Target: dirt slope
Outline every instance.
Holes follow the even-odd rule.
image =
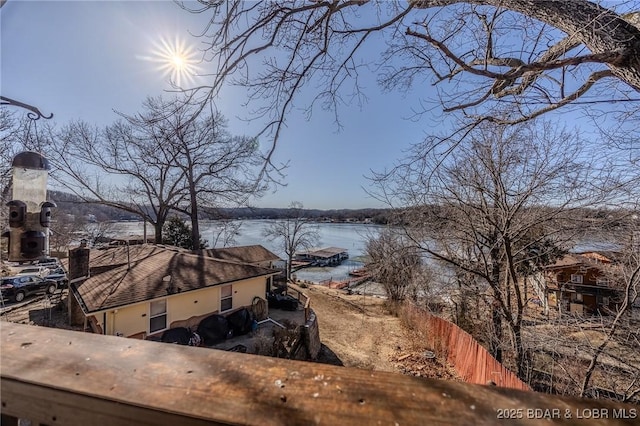
[[[424,355],[426,348],[402,325],[401,321],[387,310],[383,299],[371,296],[349,295],[340,290],[334,290],[321,286],[314,285],[301,290],[311,297],[311,306],[317,315],[319,320],[321,341],[325,347],[322,362],[333,362],[332,354],[345,366],[375,370],[397,372],[405,374],[451,380],[459,380],[453,369],[444,365],[437,359],[427,359]]]
[[[384,371],[396,371],[390,359],[392,353],[403,346],[405,338],[404,331],[399,319],[391,315],[385,310],[383,300],[369,296],[347,295],[335,290],[313,285],[304,290],[311,298],[311,307],[319,318],[321,342],[328,348],[347,366]]]

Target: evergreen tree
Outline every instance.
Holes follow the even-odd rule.
[[[171,216],[163,226],[163,238],[162,240],[163,244],[171,245],[183,248],[191,249],[193,247],[192,242],[193,242],[192,238],[191,227],[181,218],[177,216]],[[207,242],[200,239],[198,248],[206,248]]]

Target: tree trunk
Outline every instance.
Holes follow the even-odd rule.
[[[292,262],[293,256],[289,254],[286,267],[286,282],[287,282],[291,279],[292,273]]]
[[[194,193],[192,191],[191,200],[191,227],[192,249],[196,250],[200,248],[200,243],[199,220],[199,214],[198,210],[197,201]]]
[[[515,354],[515,359],[518,377],[522,380],[525,381],[527,378],[529,368],[527,360],[525,356],[525,352],[524,347],[522,340],[522,332],[520,324],[515,325],[511,324],[510,326],[512,334],[513,341]]]
[[[468,305],[467,300],[468,294],[465,290],[463,280],[465,278],[459,277],[457,279],[457,284],[459,297],[459,301],[455,305],[455,321],[458,326],[464,330],[471,332],[472,330],[469,328],[467,320],[467,315],[471,321],[471,316],[468,312]]]
[[[498,362],[502,363],[502,349],[501,347],[503,335],[502,330],[502,319],[499,307],[494,303],[492,307],[492,318],[493,330],[490,342],[490,351],[492,355]]]
[[[495,232],[489,239],[493,243],[493,247],[490,252],[491,266],[491,274],[489,284],[493,291],[494,300],[492,304],[492,312],[493,336],[491,336],[491,341],[490,352],[498,362],[502,362],[502,348],[501,348],[503,336],[502,327],[501,303],[505,303],[501,288],[500,252],[496,244],[498,237]]]
[[[155,237],[155,243],[157,244],[161,244],[163,243],[162,236],[162,229],[164,224],[165,223],[159,220],[155,220],[157,221],[154,223]]]

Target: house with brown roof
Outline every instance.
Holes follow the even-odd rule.
[[[261,267],[279,270],[279,274],[270,277],[267,286],[267,290],[271,291],[275,280],[284,280],[286,275],[284,261],[278,256],[261,245],[250,245],[248,246],[242,246],[208,249],[198,250],[194,252],[208,257],[225,261],[243,263]]]
[[[215,313],[226,314],[242,307],[250,307],[258,299],[265,300],[269,279],[279,271],[242,261],[241,250],[232,251],[237,255],[233,261],[190,252],[176,248],[152,245],[133,245],[90,251],[88,271],[80,272],[74,264],[78,253],[70,252],[70,305],[72,319],[85,321],[102,334],[142,337],[161,332],[171,327],[173,323],[185,321],[191,318]],[[244,259],[254,259],[252,253],[260,250],[249,250]]]
[[[562,313],[585,314],[606,313],[607,309],[615,310],[619,294],[618,290],[613,286],[608,277],[608,273],[615,264],[616,253],[611,252],[594,252],[569,253],[553,264],[546,267],[544,271],[548,306]]]

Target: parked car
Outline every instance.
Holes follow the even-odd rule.
[[[66,288],[68,284],[68,279],[67,274],[64,268],[60,266],[61,267],[53,268],[52,269],[49,274],[44,277],[47,281],[48,280],[56,281],[58,288]]]
[[[37,266],[30,266],[28,267],[14,268],[14,274],[12,275],[19,276],[28,276],[26,275],[32,276],[34,275],[44,279],[47,275],[51,273],[51,269],[49,267]]]
[[[54,257],[47,257],[30,262],[18,264],[19,263],[10,264],[9,267],[12,275],[33,275],[44,276],[52,270],[62,266],[59,259]]]
[[[0,282],[0,293],[3,300],[12,300],[16,302],[22,302],[28,295],[45,293],[50,294],[54,293],[58,287],[56,281],[45,279],[33,275],[31,276],[18,276],[2,278]]]
[[[33,263],[34,265],[52,268],[52,269],[56,267],[61,266],[60,260],[58,258],[52,257],[47,257],[34,261]]]

